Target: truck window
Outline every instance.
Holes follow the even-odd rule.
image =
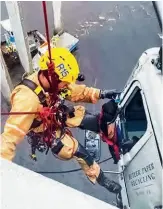
[[[125,123],[124,123],[125,133],[127,139],[125,139],[125,145],[129,145],[127,146],[125,146],[126,151],[129,151],[136,143],[145,133],[147,129],[147,120],[144,108],[142,97],[140,91],[141,90],[137,90],[133,97],[125,107],[124,112]]]

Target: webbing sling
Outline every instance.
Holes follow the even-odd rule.
[[[44,107],[47,106],[46,99],[46,97],[41,88],[41,87],[36,84],[32,81],[28,79],[23,79],[21,83],[18,85],[24,85],[26,86],[34,92],[38,97],[40,102]],[[36,119],[34,119],[34,120],[30,128],[30,129],[39,127],[42,123],[43,122]]]

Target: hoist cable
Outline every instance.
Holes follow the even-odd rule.
[[[43,174],[57,174],[66,173],[70,173],[79,171],[83,170],[80,168],[79,169],[75,169],[63,171],[35,171],[36,173]],[[113,158],[111,157],[108,158],[103,160],[97,163],[100,164],[101,164]]]
[[[48,22],[47,13],[46,5],[46,1],[42,1],[43,10],[45,23],[46,36],[48,45],[49,56],[50,64],[52,62],[51,57],[50,43],[49,32]]]
[[[1,115],[19,115],[32,114],[41,114],[38,112],[1,112]]]

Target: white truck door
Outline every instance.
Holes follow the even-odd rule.
[[[120,106],[122,109],[122,114],[120,118],[121,124],[121,128],[123,135],[123,154],[120,161],[124,163],[124,171],[120,178],[120,182],[124,185],[123,191],[127,193],[127,195],[122,193],[122,197],[124,205],[128,206],[129,204],[130,209],[162,209],[162,170],[161,159],[159,154],[155,136],[154,131],[152,127],[152,122],[150,117],[150,113],[146,102],[145,95],[143,91],[139,82],[135,81],[131,86],[121,102]]]

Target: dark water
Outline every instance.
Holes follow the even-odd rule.
[[[144,50],[153,47],[160,46],[161,42],[158,36],[160,29],[151,2],[87,2],[63,2],[62,7],[62,19],[65,29],[80,39],[77,55],[80,65],[81,71],[85,73],[86,77],[85,83],[90,86],[96,86],[99,88],[115,88],[122,89],[134,66]],[[63,162],[56,159],[50,154],[47,156],[40,155],[38,163],[33,163],[29,158],[29,147],[25,141],[19,146],[15,162],[32,170],[52,171],[59,171],[78,168],[78,164],[74,161],[67,162]],[[109,193],[98,185],[94,186],[89,182],[82,172],[66,174],[56,174],[58,175],[49,174],[45,175],[47,176],[81,191],[107,202],[111,202],[115,199],[114,195]],[[27,30],[37,29],[44,34],[44,25],[41,2],[23,2],[22,7],[24,14],[24,19]],[[53,23],[53,18],[51,5],[48,1],[48,15],[50,28],[50,32],[52,35]],[[101,164],[102,169],[107,169],[111,170],[116,168],[112,161]],[[101,159],[107,158],[109,155],[106,144],[102,144],[102,150]],[[82,144],[84,135],[83,131],[75,130],[74,134]],[[93,111],[98,111],[101,105],[101,101],[96,105],[87,105],[87,108]],[[2,1],[2,19],[8,18]],[[116,179],[116,176],[110,175],[111,178]]]

